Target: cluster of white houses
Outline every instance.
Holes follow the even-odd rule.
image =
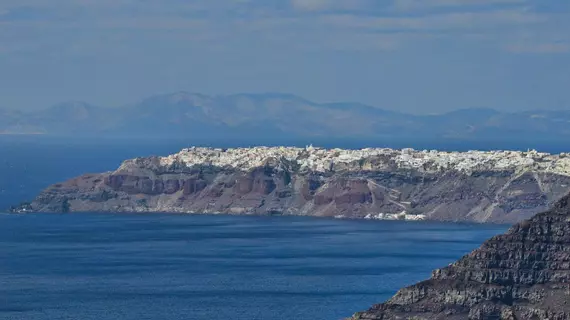
[[[207,165],[237,168],[244,170],[262,166],[270,159],[282,159],[296,163],[299,167],[318,172],[324,172],[330,170],[339,164],[361,164],[371,159],[372,165],[380,166],[384,163],[391,162],[395,164],[400,168],[420,169],[428,166],[437,170],[447,170],[470,171],[477,169],[484,170],[525,169],[537,171],[546,171],[561,174],[570,175],[570,155],[562,153],[556,155],[534,151],[483,151],[451,152],[432,150],[426,150],[420,151],[411,149],[369,148],[356,150],[344,149],[326,149],[309,146],[304,148],[290,147],[259,147],[226,149],[212,148],[201,148],[195,147],[184,149],[180,152],[160,159],[161,165],[169,165],[175,162],[182,163],[189,166],[196,165]]]

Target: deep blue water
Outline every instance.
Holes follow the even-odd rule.
[[[446,265],[479,245],[484,239],[504,231],[505,226],[430,223],[346,221],[292,217],[276,218],[250,217],[167,215],[104,215],[90,214],[46,215],[5,215],[0,215],[0,319],[95,319],[99,320],[182,319],[226,320],[281,319],[339,319],[388,298],[400,287],[428,277],[431,269]]]
[[[506,226],[484,225],[333,220],[286,217],[272,218],[252,217],[165,215],[105,215],[91,214],[69,215],[10,215],[0,214],[0,319],[174,319],[339,319],[390,297],[399,288],[426,278],[434,268],[445,266],[476,247],[486,239],[505,230]],[[112,170],[125,158],[175,152],[189,143],[170,141],[127,142],[123,141],[92,141],[88,143],[30,138],[0,138],[0,209],[30,199],[47,185],[85,173]],[[364,147],[360,145],[341,145],[345,147]]]

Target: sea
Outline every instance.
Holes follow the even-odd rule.
[[[505,231],[509,226],[426,222],[358,221],[294,217],[273,217],[161,214],[37,214],[19,215],[4,213],[8,207],[30,199],[46,186],[84,173],[114,170],[124,159],[140,156],[168,154],[193,144],[186,141],[69,140],[32,137],[0,137],[0,209],[0,246],[0,319],[95,319],[99,320],[156,319],[242,320],[263,319],[341,319],[389,298],[400,288],[428,278],[433,269],[443,267],[479,246],[486,239]],[[218,141],[218,147],[235,146]],[[548,152],[561,152],[554,147]]]

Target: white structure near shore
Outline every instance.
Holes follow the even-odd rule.
[[[426,219],[427,217],[425,215],[419,214],[415,215],[413,214],[409,214],[405,211],[401,211],[403,212],[395,213],[385,213],[373,214],[369,214],[364,217],[364,219],[373,220],[394,220],[415,221],[421,221]]]

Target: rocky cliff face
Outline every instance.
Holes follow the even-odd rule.
[[[355,320],[374,319],[384,320],[399,319],[462,319],[485,320],[497,319],[510,320],[531,320],[546,319],[555,320],[570,319],[570,195],[562,199],[550,210],[512,227],[506,234],[495,237],[487,241],[478,249],[449,266],[433,272],[431,279],[401,290],[391,299],[385,303],[373,306],[370,310],[356,314],[351,319]]]
[[[519,221],[543,210],[570,191],[569,160],[565,155],[554,156],[536,153],[487,152],[453,153],[387,149],[337,150],[287,148],[211,149],[192,148],[167,157],[156,157],[127,160],[114,172],[82,176],[50,187],[41,193],[32,203],[13,209],[18,212],[32,211],[51,212],[105,211],[112,212],[167,212],[257,214],[288,214],[354,218],[401,219],[424,219],[459,221],[498,222]]]

